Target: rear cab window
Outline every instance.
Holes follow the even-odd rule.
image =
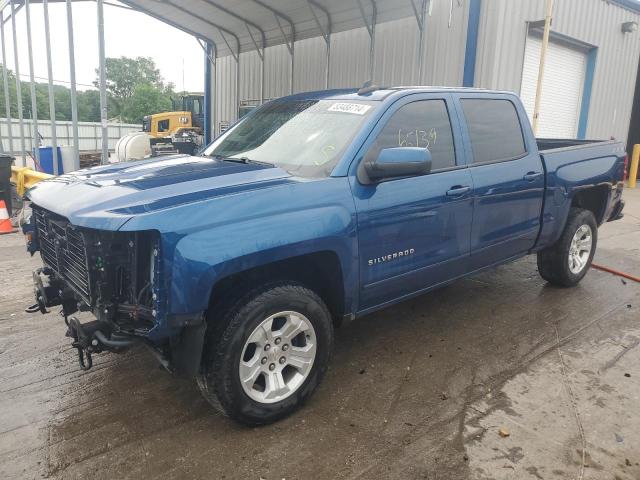
[[[429,99],[427,100],[419,100],[403,105],[392,115],[367,152],[365,159],[370,162],[375,161],[382,149],[402,147],[415,147],[428,148],[432,156],[432,171],[456,167],[456,157],[452,129],[447,106],[444,99]]]
[[[477,164],[505,161],[522,157],[526,154],[526,150],[521,123],[515,106],[510,100],[499,98],[464,98],[460,100],[466,122],[473,154],[472,163]]]

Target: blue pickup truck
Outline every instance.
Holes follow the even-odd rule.
[[[103,351],[120,352],[136,344],[146,345],[169,370],[194,377],[207,400],[237,421],[253,425],[269,423],[291,413],[314,392],[328,366],[335,326],[479,271],[536,253],[540,275],[551,284],[570,288],[586,275],[596,248],[598,225],[622,217],[622,195],[626,156],[621,142],[535,139],[520,99],[512,93],[471,89],[370,87],[357,90],[336,90],[299,94],[271,101],[244,117],[196,156],[176,155],[79,171],[39,183],[26,194],[33,211],[25,230],[29,252],[39,251],[44,265],[33,274],[37,302],[27,310],[43,312],[60,305],[82,368],[91,368],[92,355]],[[92,312],[88,322],[80,322],[75,312]]]

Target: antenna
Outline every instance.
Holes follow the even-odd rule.
[[[362,86],[358,91],[357,94],[360,95],[365,95],[380,89],[381,87],[374,85],[372,81],[368,79]]]

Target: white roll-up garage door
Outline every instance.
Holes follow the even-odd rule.
[[[542,92],[537,137],[546,138],[576,138],[578,129],[582,95],[584,85],[587,56],[586,52],[561,43],[550,40],[545,61],[545,68],[542,86]],[[534,109],[537,79],[542,41],[538,36],[529,35],[526,42],[521,89],[520,95],[531,121]]]

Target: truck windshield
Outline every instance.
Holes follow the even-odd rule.
[[[283,100],[269,103],[242,120],[237,125],[214,141],[205,151],[205,155],[273,164],[293,174],[308,177],[325,177],[329,175],[343,152],[365,119],[373,110],[374,102],[353,102],[329,100]]]

